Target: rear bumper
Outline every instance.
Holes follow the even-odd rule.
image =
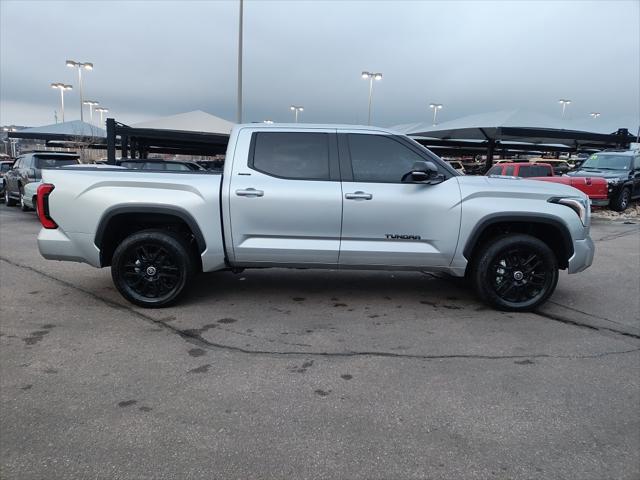
[[[568,262],[568,274],[578,273],[586,269],[592,265],[595,252],[595,246],[591,238],[588,236],[582,240],[574,240],[574,253]]]
[[[591,205],[596,206],[608,206],[609,204],[609,199],[607,198],[590,198],[591,204]]]
[[[70,234],[66,233],[60,229],[48,229],[42,228],[37,238],[38,248],[41,254],[45,259],[54,260],[72,261],[86,263],[96,267],[100,267],[99,251],[90,235],[78,233]]]

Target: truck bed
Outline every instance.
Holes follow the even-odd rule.
[[[92,266],[101,267],[100,252],[94,241],[101,224],[108,217],[134,208],[138,210],[147,208],[149,212],[159,212],[163,210],[174,212],[198,226],[206,243],[201,253],[203,271],[215,270],[223,267],[225,256],[222,240],[222,228],[220,202],[221,174],[212,172],[157,172],[123,169],[99,169],[88,167],[84,168],[43,170],[43,182],[55,184],[55,188],[50,195],[50,216],[60,227],[54,230],[42,230],[39,236],[39,246],[44,257],[57,260],[88,261]],[[74,204],[82,207],[76,208],[63,208]]]

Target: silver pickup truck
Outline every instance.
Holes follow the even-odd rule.
[[[111,266],[112,278],[119,292],[132,303],[146,307],[164,307],[179,298],[196,272],[268,267],[411,270],[439,272],[470,279],[480,298],[496,308],[516,311],[533,309],[547,299],[556,287],[559,268],[575,274],[591,266],[595,249],[589,234],[590,208],[587,196],[568,186],[519,179],[463,176],[412,139],[380,128],[327,125],[275,125],[255,124],[235,126],[230,136],[223,173],[78,168],[43,171],[43,182],[38,191],[38,211],[43,227],[37,239],[40,252],[47,259],[77,261],[100,267]]]

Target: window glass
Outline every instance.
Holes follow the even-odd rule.
[[[254,153],[251,167],[266,174],[292,179],[329,180],[329,135],[324,133],[288,132],[260,132],[255,134],[255,140]]]
[[[519,171],[519,177],[540,177],[551,176],[551,169],[545,166],[541,165],[521,165]]]
[[[425,159],[389,136],[364,134],[348,134],[354,181],[361,182],[373,182],[400,183],[404,175],[411,171],[414,163],[418,161],[423,161]]]
[[[166,170],[173,171],[190,171],[190,169],[187,165],[176,163],[167,163],[166,166]]]
[[[0,165],[0,170],[1,172],[5,172],[9,170],[11,167],[12,166],[8,163],[3,163],[1,164]]]
[[[514,174],[515,167],[513,166],[510,166],[506,167],[504,175],[507,176],[513,176]]]
[[[640,168],[640,156],[635,156],[634,163],[634,168],[635,170],[639,170]]]
[[[494,165],[487,173],[487,175],[502,175],[502,167],[499,165]]]
[[[67,165],[74,165],[79,163],[77,159],[68,156],[62,157],[45,156],[41,157],[35,157],[35,167],[40,169],[45,168],[52,168],[59,167]],[[34,162],[28,162],[32,165]]]

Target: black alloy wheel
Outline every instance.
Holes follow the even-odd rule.
[[[132,303],[145,307],[161,307],[169,305],[179,297],[193,274],[194,268],[193,258],[184,239],[176,233],[156,230],[145,230],[131,235],[123,240],[114,253],[111,271],[114,283],[122,295]]]
[[[555,289],[558,278],[558,270],[557,259],[549,247],[542,241],[532,236],[520,234],[513,234],[490,240],[482,249],[472,277],[479,296],[485,301],[498,309],[516,311],[525,311],[534,309],[548,299]]]
[[[612,201],[610,205],[612,209],[616,211],[621,212],[627,209],[629,205],[631,198],[631,192],[629,188],[625,186],[620,192],[616,198]]]

